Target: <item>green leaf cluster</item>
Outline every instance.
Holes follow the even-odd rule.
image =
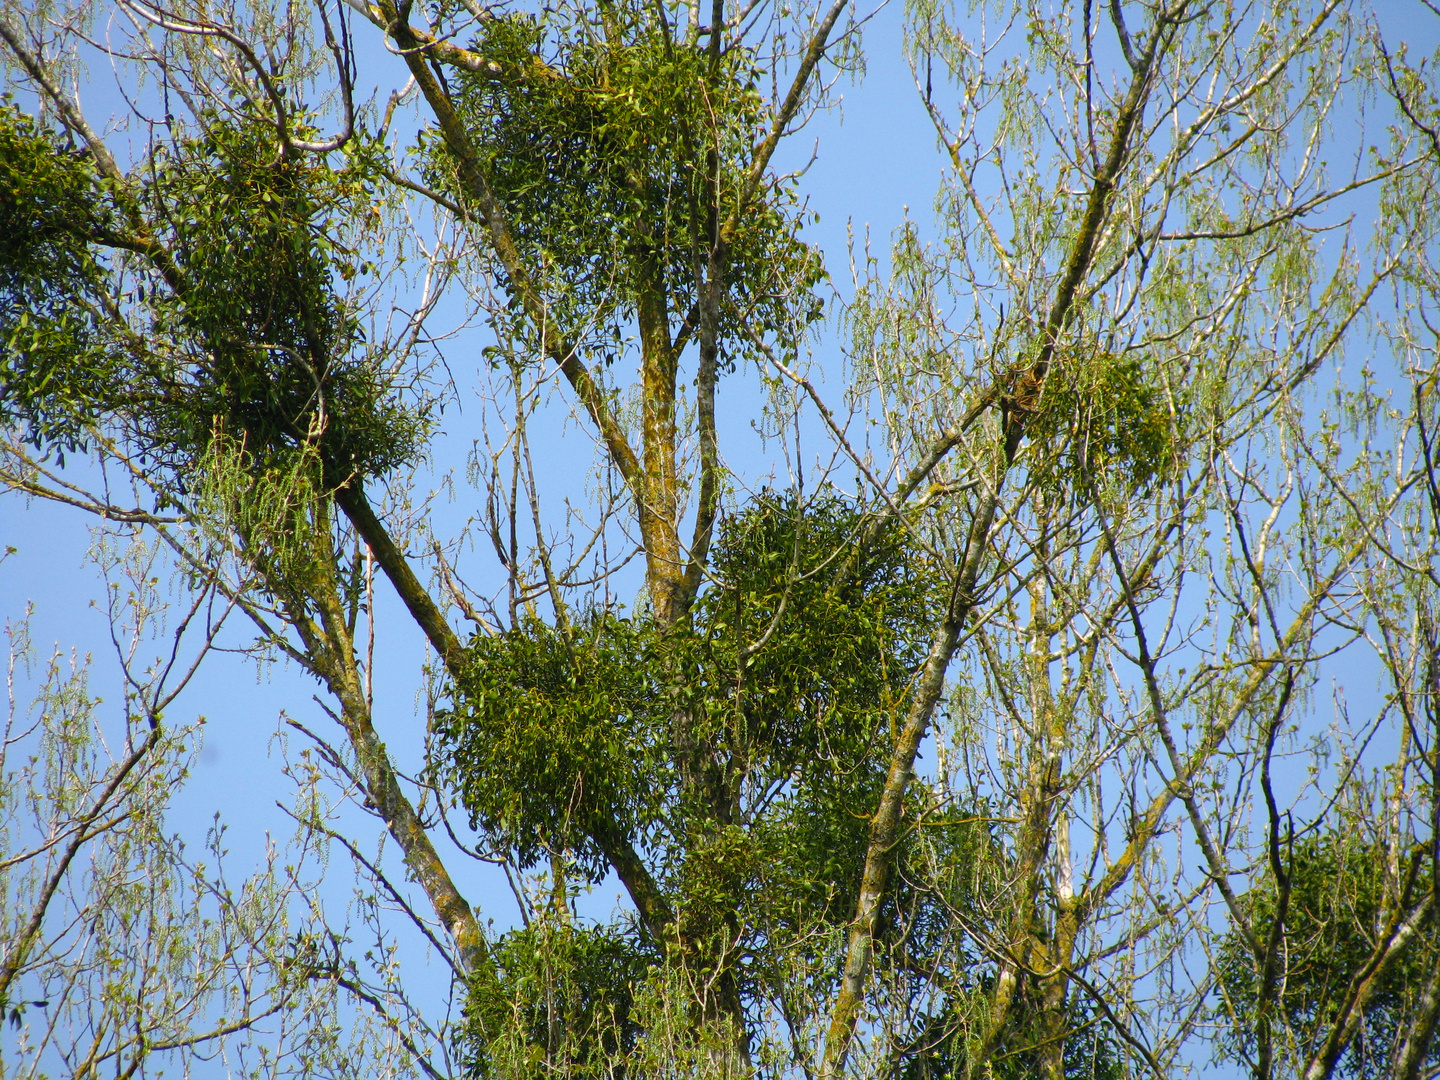
[[[471,814],[472,826],[527,867],[558,847],[570,847],[582,871],[596,881],[606,872],[603,858],[589,834],[603,821],[628,833],[648,826],[657,817],[659,793],[667,786],[655,744],[656,732],[663,732],[661,694],[655,680],[658,639],[650,626],[598,610],[563,633],[532,617],[497,637],[478,636],[470,643],[467,676],[452,687],[455,705],[436,714],[435,731],[444,749],[437,769]]]
[[[459,73],[455,99],[523,258],[541,280],[548,314],[568,337],[606,361],[614,359],[617,340],[645,297],[659,297],[677,322],[695,307],[705,255],[746,181],[752,149],[764,131],[762,99],[745,49],[730,50],[714,65],[703,47],[674,41],[668,29],[654,24],[653,13],[616,4],[591,13],[551,14],[543,24],[521,13],[489,20],[475,47],[506,75]],[[719,312],[721,337],[733,358],[749,350],[736,313],[761,330],[803,327],[822,314],[813,291],[824,275],[820,256],[799,238],[800,211],[793,185],[767,181],[736,222],[725,271],[730,303]],[[438,144],[428,157],[432,182],[454,190],[454,170]]]
[[[343,282],[370,268],[357,247],[344,245],[377,216],[366,171],[336,168],[322,155],[279,154],[274,125],[262,118],[203,114],[198,132],[161,145],[123,181],[102,177],[87,152],[71,150],[34,119],[10,104],[0,109],[0,357],[0,421],[22,424],[40,448],[83,446],[90,428],[106,426],[173,473],[182,488],[193,486],[218,431],[242,445],[252,468],[294,472],[298,455],[319,454],[329,484],[386,473],[418,455],[429,426],[425,408],[402,402],[392,377],[366,349],[358,318],[340,292]]]
[[[714,583],[696,605],[695,640],[703,647],[692,692],[707,705],[716,733],[747,747],[747,767],[787,774],[796,767],[814,768],[818,762],[853,763],[854,755],[881,723],[889,721],[925,651],[925,617],[936,587],[925,560],[896,525],[861,546],[865,517],[842,499],[827,494],[805,502],[793,494],[766,492],[724,522],[710,562]]]
[[[1360,838],[1336,833],[1320,833],[1297,840],[1285,854],[1291,892],[1280,939],[1280,974],[1275,1007],[1266,1018],[1259,1013],[1260,978],[1253,954],[1238,932],[1226,937],[1216,959],[1220,998],[1215,1010],[1226,1022],[1221,1048],[1227,1056],[1254,1059],[1259,1024],[1269,1024],[1278,1043],[1284,1030],[1294,1034],[1300,1053],[1308,1057],[1333,1026],[1358,974],[1364,972],[1396,906],[1395,889],[1425,889],[1427,856],[1402,859],[1401,882],[1389,881],[1391,861],[1385,849]],[[1335,1075],[1356,1080],[1370,1080],[1387,1075],[1417,1004],[1422,987],[1440,958],[1433,910],[1394,964],[1381,974],[1355,1038],[1339,1061]],[[1271,940],[1279,907],[1275,881],[1265,879],[1241,898],[1250,913],[1255,938],[1263,944]],[[1440,1047],[1431,1048],[1429,1064],[1440,1064]]]
[[[1087,488],[1094,482],[1117,483],[1131,490],[1146,490],[1156,481],[1172,473],[1181,453],[1187,412],[1175,406],[1159,381],[1153,356],[1095,348],[1060,352],[1043,390],[1038,410],[1026,427],[1037,452],[1036,479],[1061,491]]]
[[[339,240],[374,212],[366,177],[334,168],[318,155],[277,155],[273,126],[260,122],[230,124],[210,116],[204,132],[157,156],[147,192],[157,218],[164,221],[186,288],[154,306],[156,334],[175,334],[175,348],[157,375],[173,408],[153,410],[141,430],[154,454],[180,453],[179,465],[203,454],[217,425],[241,442],[258,467],[266,467],[306,446],[320,451],[330,483],[383,474],[413,459],[429,429],[423,413],[401,403],[378,361],[366,354],[359,321],[336,289],[364,260]]]
[[[636,989],[644,982],[652,951],[627,928],[580,923],[548,913],[527,926],[504,934],[494,945],[495,980],[476,979],[467,1002],[461,1048],[465,1074],[525,1078],[562,1074],[576,1079],[616,1076],[616,1064],[633,1054],[642,1032],[636,1018]]]
[[[85,152],[68,146],[11,102],[0,103],[0,424],[24,424],[29,442],[74,450],[85,447],[85,425],[100,403],[113,393],[111,386],[122,362],[104,333],[108,270],[84,238],[96,230],[111,227],[116,211]]]

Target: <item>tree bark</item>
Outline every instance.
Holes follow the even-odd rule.
[[[820,1080],[835,1080],[845,1069],[863,999],[863,983],[869,969],[880,900],[888,887],[902,806],[915,758],[941,694],[959,630],[974,609],[973,591],[989,544],[1001,488],[1024,435],[1026,418],[1034,409],[1052,364],[1060,335],[1072,317],[1076,291],[1090,270],[1108,203],[1130,152],[1130,144],[1151,84],[1154,65],[1166,27],[1179,15],[1179,9],[1158,18],[1121,106],[1104,164],[1092,183],[1085,210],[1045,324],[1037,358],[1028,369],[1013,372],[1002,430],[1003,447],[992,485],[975,514],[947,610],[934,637],[904,725],[896,741],[881,798],[872,822],[856,913],[852,923],[841,982],[833,1007],[820,1067]]]

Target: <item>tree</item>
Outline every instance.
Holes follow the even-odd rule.
[[[1387,852],[1356,843],[1352,837],[1328,835],[1299,840],[1282,864],[1283,880],[1244,898],[1257,936],[1268,942],[1286,940],[1285,983],[1274,992],[1260,993],[1249,949],[1236,933],[1222,951],[1220,983],[1236,1025],[1237,1056],[1256,1058],[1262,1041],[1276,1037],[1262,1028],[1281,1026],[1269,1016],[1283,1009],[1283,1027],[1308,1057],[1317,1051],[1305,1042],[1333,1031],[1335,1014],[1346,1007],[1357,974],[1373,968],[1374,985],[1358,1028],[1337,1069],[1341,1075],[1363,1077],[1388,1075],[1410,1033],[1407,1028],[1435,964],[1432,939],[1419,941],[1389,965],[1374,964],[1375,952],[1394,916],[1413,903],[1412,890],[1424,888],[1419,871],[1425,862],[1423,852],[1408,853],[1399,896],[1386,897]],[[1421,1048],[1419,1060],[1432,1069],[1436,1061]],[[1278,918],[1277,898],[1285,907],[1284,919]]]
[[[1107,13],[1003,6],[976,24],[939,5],[911,4],[908,56],[949,165],[937,242],[901,227],[887,273],[864,257],[848,309],[852,414],[874,421],[884,448],[861,442],[804,371],[825,311],[821,257],[801,240],[798,179],[774,174],[776,146],[828,97],[824,78],[858,63],[857,16],[843,0],[817,10],[580,3],[532,11],[380,4],[255,9],[125,2],[134,30],[113,51],[156,89],[135,106],[154,134],[123,164],[63,87],[87,37],[87,13],[5,12],[0,30],[27,104],[3,110],[0,284],[8,485],[147,530],[198,594],[221,596],[256,627],[258,651],[285,658],[321,685],[341,741],[310,733],[330,778],[371,810],[404,858],[404,879],[321,818],[301,816],[311,843],[339,843],[451,964],[468,997],[464,1024],[399,1041],[412,1067],[441,1073],[448,1046],[477,1074],[765,1073],[1094,1076],[1178,1073],[1217,1026],[1254,1075],[1327,1076],[1364,1058],[1362,1028],[1389,1032],[1395,1076],[1421,1076],[1436,1022],[1437,988],[1416,947],[1435,918],[1437,800],[1432,721],[1435,515],[1431,191],[1439,154],[1430,77],[1334,0],[1311,9],[1111,4]],[[484,328],[485,430],[473,458],[477,513],[458,539],[427,535],[411,480],[453,391],[430,364],[431,321],[448,290],[468,295]],[[1306,835],[1335,836],[1341,807],[1389,861],[1365,930],[1317,985],[1350,988],[1315,1005],[1292,944],[1315,907]],[[839,467],[745,496],[721,464],[718,382],[754,366],[774,392],[767,421],[786,436],[814,417],[861,489],[842,499]],[[373,705],[373,564],[435,652],[424,772],[407,778],[380,737]],[[593,516],[547,519],[530,433],[556,380],[596,445]],[[1314,687],[1366,650],[1391,687],[1376,715],[1320,744]],[[490,936],[456,885],[455,859],[494,859],[519,878],[526,926]],[[398,1037],[412,1024],[403,985],[372,994],[329,956],[302,964],[303,979],[350,993]],[[411,81],[383,107],[356,98],[359,34],[390,47]],[[85,451],[136,489],[132,507],[59,473],[61,455]],[[505,574],[500,596],[483,599],[460,578],[462,543],[488,539]],[[614,873],[634,910],[607,925],[578,918],[571,898]],[[1375,116],[1383,149],[1336,147],[1331,126],[1344,109]],[[409,155],[394,152],[397,118],[414,92],[427,122]],[[627,609],[611,586],[643,554],[644,598]],[[1331,373],[1371,343],[1394,373]],[[1349,217],[1369,199],[1380,209],[1368,234]]]
[[[1176,1068],[1213,984],[1178,974],[1208,950],[1216,904],[1248,948],[1260,1012],[1272,1008],[1286,977],[1283,935],[1261,938],[1234,885],[1269,862],[1283,879],[1290,823],[1312,807],[1324,822],[1334,803],[1298,784],[1288,813],[1274,792],[1272,762],[1325,665],[1429,597],[1433,517],[1406,496],[1427,478],[1434,404],[1422,352],[1401,353],[1414,405],[1391,407],[1368,370],[1330,409],[1307,400],[1304,387],[1346,348],[1363,311],[1414,350],[1434,237],[1415,183],[1434,166],[1428,136],[1402,122],[1384,151],[1356,152],[1345,182],[1331,185],[1319,163],[1328,119],[1344,95],[1393,63],[1376,37],[1330,6],[1304,12],[1151,7],[1137,26],[1112,5],[1106,44],[1089,8],[1000,26],[1029,36],[1032,63],[1017,62],[999,40],[962,34],[941,7],[916,7],[910,54],[927,107],[952,164],[945,243],[927,250],[902,230],[889,286],[872,274],[854,309],[857,362],[898,453],[891,472],[925,478],[941,512],[929,517],[935,544],[948,545],[953,597],[894,753],[886,795],[873,824],[864,893],[826,1054],[834,1072],[845,1063],[873,947],[864,908],[884,896],[899,800],[961,642],[960,731],[994,733],[998,748],[965,761],[966,796],[984,794],[1014,826],[1012,883],[989,924],[978,929],[994,968],[961,1018],[965,1076],[988,1068],[1023,1011],[1039,1008],[1036,1072],[1063,1073],[1069,1001],[1094,1002],[1144,1065],[1157,1074]],[[1403,955],[1410,928],[1431,917],[1434,890],[1402,891],[1392,883],[1384,924],[1341,1016],[1287,1067],[1309,1076],[1330,1075],[1368,1005],[1368,975]],[[1390,813],[1374,794],[1359,800],[1388,850],[1431,849],[1429,759],[1405,738],[1393,759]],[[1374,262],[1361,263],[1348,245],[1326,258],[1311,214],[1370,185],[1405,219],[1381,218]],[[1377,652],[1400,700],[1414,700],[1425,647],[1396,632]],[[1337,785],[1351,793],[1366,739],[1341,731]],[[1391,455],[1339,432],[1397,425]],[[958,87],[959,119],[949,121],[933,90],[938,72]],[[1262,1036],[1251,1066],[1260,1077],[1279,1069],[1277,1047]],[[1434,1021],[1428,1006],[1406,1015],[1418,1046]],[[1248,829],[1255,788],[1268,824]],[[1378,527],[1396,540],[1386,555],[1370,546]],[[1113,50],[1115,76],[1099,78],[1101,49]],[[1388,286],[1397,301],[1384,315],[1374,300]],[[1433,882],[1433,858],[1412,868]],[[1414,120],[1415,83],[1401,110]],[[1387,706],[1361,729],[1384,725]]]
[[[38,664],[25,620],[7,623],[9,701],[0,749],[0,884],[0,928],[0,1008],[16,1041],[3,1059],[7,1075],[34,1076],[57,1064],[74,1076],[132,1075],[159,1057],[202,1071],[226,1060],[273,1075],[397,1075],[407,1059],[403,1027],[378,1035],[372,1017],[354,1011],[352,994],[394,997],[342,955],[351,930],[313,900],[314,830],[306,824],[286,851],[268,848],[266,862],[247,878],[235,881],[219,822],[191,850],[166,828],[165,814],[194,761],[202,725],[167,726],[160,718],[198,668],[229,612],[209,588],[199,589],[160,663],[148,669],[134,660],[166,608],[155,580],[157,546],[143,542],[102,552],[117,627],[130,626],[131,636],[116,640],[126,681],[121,726],[106,725],[88,664],[56,654]],[[296,791],[300,812],[323,805],[312,775]],[[33,701],[19,698],[28,675],[37,676]]]

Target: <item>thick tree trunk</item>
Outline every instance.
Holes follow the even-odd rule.
[[[494,967],[483,930],[449,874],[424,825],[399,784],[397,773],[375,728],[339,592],[327,503],[317,505],[313,542],[318,546],[311,554],[313,577],[305,583],[305,595],[287,601],[288,617],[305,644],[311,667],[341,704],[340,720],[357,761],[366,796],[399,846],[409,870],[425,892],[435,914],[455,943],[460,967],[472,978],[495,979]],[[392,580],[410,573],[401,557]],[[400,558],[387,534],[382,537],[394,558]],[[278,594],[284,596],[290,591],[284,582],[276,582]],[[369,511],[362,498],[351,505]],[[307,613],[318,609],[319,623]],[[421,606],[412,594],[405,601]],[[452,649],[446,660],[458,660]]]

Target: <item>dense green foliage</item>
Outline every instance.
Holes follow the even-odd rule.
[[[1344,834],[1324,833],[1305,836],[1283,850],[1283,866],[1290,887],[1281,932],[1275,935],[1280,892],[1270,873],[1242,898],[1252,914],[1257,940],[1267,945],[1274,939],[1280,951],[1276,968],[1283,970],[1276,1008],[1261,1016],[1257,962],[1239,935],[1228,936],[1220,953],[1217,1012],[1228,1021],[1227,1050],[1240,1059],[1254,1058],[1257,1026],[1266,1024],[1289,1033],[1307,1053],[1314,1052],[1370,969],[1375,950],[1397,930],[1397,918],[1428,886],[1430,854],[1423,849],[1402,854],[1397,865],[1384,848]],[[1432,909],[1415,932],[1415,945],[1381,971],[1369,999],[1359,1031],[1338,1064],[1337,1075],[1355,1080],[1371,1080],[1388,1075],[1427,977],[1440,962],[1440,922]],[[1440,1066],[1440,1046],[1432,1046],[1428,1062]]]
[[[73,449],[86,444],[86,424],[101,402],[113,395],[117,372],[123,365],[105,334],[106,268],[84,239],[92,232],[112,225],[116,213],[84,152],[70,146],[8,101],[0,107],[0,422],[25,424],[32,443]]]
[[[169,224],[169,242],[185,284],[170,304],[155,305],[155,335],[176,337],[177,355],[165,357],[170,391],[184,407],[158,414],[152,438],[155,451],[178,449],[193,454],[207,445],[213,424],[220,424],[262,462],[306,446],[320,450],[333,483],[351,476],[380,476],[413,457],[425,430],[417,418],[395,401],[385,376],[365,353],[357,315],[337,292],[342,280],[363,270],[363,255],[344,246],[346,238],[363,242],[364,223],[374,215],[372,194],[363,178],[334,168],[316,156],[291,155],[277,161],[272,128],[261,124],[232,125],[213,119],[202,135],[180,143],[155,163],[154,217]]]
[[[367,220],[378,223],[371,190],[362,177],[313,156],[277,156],[271,126],[202,114],[202,130],[161,146],[136,174],[136,196],[120,207],[86,152],[70,150],[16,108],[0,109],[0,163],[5,191],[0,278],[0,341],[3,345],[3,416],[25,423],[36,445],[79,446],[93,424],[116,423],[138,451],[166,465],[182,484],[193,484],[218,432],[244,451],[248,469],[293,471],[306,455],[322,460],[327,483],[383,474],[415,456],[427,428],[423,412],[398,400],[391,377],[366,353],[358,317],[337,290],[366,267],[360,250]],[[128,265],[149,255],[150,265]]]
[[[685,632],[663,633],[645,621],[597,611],[560,630],[529,619],[507,633],[471,641],[472,677],[452,687],[454,704],[437,717],[437,769],[472,814],[472,825],[523,868],[549,858],[597,883],[608,869],[601,851],[617,830],[644,853],[678,921],[669,932],[688,938],[728,933],[739,956],[740,992],[755,1007],[790,993],[796,942],[823,926],[845,925],[868,827],[852,808],[872,800],[884,773],[886,734],[924,652],[923,619],[936,585],[898,527],[863,549],[855,547],[866,518],[833,494],[812,499],[767,492],[725,521],[712,558],[713,579]],[[915,887],[900,890],[887,915],[888,939],[944,932],[941,899],[917,872]],[[659,962],[659,952],[631,962],[638,978]],[[904,858],[934,857],[935,847],[911,843]],[[941,843],[957,858],[961,828]],[[637,949],[652,950],[639,937],[620,935]]]
[[[601,855],[586,835],[598,822],[614,817],[627,832],[648,828],[656,819],[666,783],[649,779],[660,755],[653,741],[662,708],[653,674],[654,635],[645,626],[598,611],[564,634],[533,618],[496,637],[477,637],[470,646],[471,677],[456,689],[457,707],[439,712],[435,728],[445,749],[439,756],[439,770],[471,813],[473,826],[529,868],[551,850],[568,848],[583,872],[596,881],[606,873]]]
[[[765,110],[749,50],[733,49],[713,61],[704,47],[672,41],[643,10],[609,4],[595,21],[556,11],[541,21],[521,13],[489,20],[474,47],[508,74],[504,77],[457,72],[456,100],[492,187],[509,211],[508,224],[525,260],[545,286],[548,317],[586,351],[612,362],[638,305],[662,296],[669,315],[695,333],[706,246],[723,224],[712,207],[731,203],[746,182],[749,153],[764,133]],[[799,238],[800,207],[793,181],[767,181],[768,192],[743,215],[730,242],[726,273],[732,292],[719,313],[719,332],[731,359],[753,352],[740,320],[763,332],[805,325],[821,316],[820,302],[812,293],[824,274],[820,256]],[[440,186],[455,188],[447,156],[438,146],[428,157],[430,174]],[[792,337],[781,334],[782,347],[791,348]]]
[[[898,539],[873,547],[845,573],[862,518],[833,496],[806,505],[794,497],[768,494],[726,521],[714,555],[714,583],[701,598],[690,633],[664,635],[645,621],[597,611],[561,631],[532,619],[501,635],[475,638],[470,646],[473,677],[454,687],[455,705],[437,719],[441,769],[481,827],[528,866],[556,845],[568,849],[596,876],[604,873],[585,834],[610,819],[636,837],[668,836],[662,844],[683,844],[695,814],[711,813],[686,800],[674,736],[678,715],[684,715],[692,740],[719,748],[709,766],[727,794],[728,815],[707,825],[761,826],[777,816],[836,824],[849,818],[842,808],[874,779],[881,758],[875,740],[904,692],[924,644],[917,632],[931,585]],[[816,841],[816,850],[845,850],[829,838]],[[682,671],[678,689],[660,676]],[[741,655],[763,637],[764,649]]]
[[[641,1014],[647,969],[658,961],[657,954],[627,927],[581,925],[551,905],[545,912],[549,917],[503,935],[495,946],[499,983],[478,983],[466,1004],[466,1023],[459,1048],[469,1075],[537,1078],[557,1069],[577,1078],[622,1076],[644,1033]]]

